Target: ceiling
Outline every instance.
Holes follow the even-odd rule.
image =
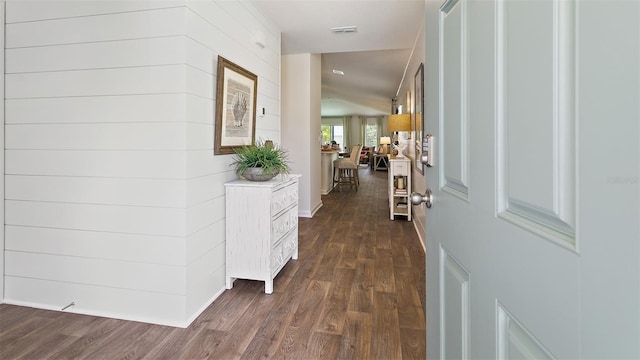
[[[405,69],[422,23],[424,11],[424,0],[255,0],[258,8],[278,26],[282,33],[282,45],[281,50],[283,55],[305,53],[322,54],[322,95],[321,110],[322,116],[337,116],[360,115],[372,116],[387,115],[391,112],[391,102],[400,87]],[[330,31],[332,27],[357,26],[357,32],[336,34]],[[345,75],[335,75],[333,69],[343,71]]]

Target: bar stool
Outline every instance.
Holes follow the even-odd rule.
[[[339,189],[345,185],[349,185],[350,190],[355,186],[356,191],[358,190],[359,180],[358,172],[359,166],[358,167],[359,157],[362,147],[361,145],[354,145],[352,149],[349,159],[338,159],[334,161],[334,174],[333,185]]]

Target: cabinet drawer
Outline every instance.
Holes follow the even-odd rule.
[[[283,268],[287,261],[291,258],[293,254],[295,249],[297,249],[297,242],[298,232],[297,228],[295,228],[285,236],[281,243],[272,250],[271,257],[271,275],[274,276]]]
[[[297,226],[298,222],[298,209],[297,205],[296,205],[283,213],[276,218],[272,221],[271,232],[271,237],[273,244],[277,243],[287,232]]]
[[[298,231],[297,227],[292,230],[290,234],[287,235],[283,241],[283,246],[282,250],[284,258],[287,259],[292,256],[297,249],[298,245]]]
[[[282,251],[283,248],[281,243],[280,245],[273,249],[272,250],[270,258],[271,262],[270,267],[271,275],[272,277],[276,275],[283,266],[285,262],[285,258]]]
[[[272,216],[276,215],[291,205],[298,202],[298,188],[297,183],[292,183],[277,190],[272,194],[271,211]]]
[[[407,162],[401,162],[403,163],[398,163],[394,164],[393,173],[393,175],[401,175],[408,176],[409,172],[409,167]]]

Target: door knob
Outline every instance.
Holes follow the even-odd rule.
[[[432,204],[432,194],[431,189],[427,188],[424,195],[420,194],[421,193],[415,192],[411,193],[410,197],[412,205],[419,205],[423,203],[424,203],[427,208],[431,208]]]

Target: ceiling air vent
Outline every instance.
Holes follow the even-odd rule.
[[[331,32],[334,33],[338,34],[343,33],[352,33],[357,32],[357,26],[345,26],[341,27],[338,27],[330,28]]]

